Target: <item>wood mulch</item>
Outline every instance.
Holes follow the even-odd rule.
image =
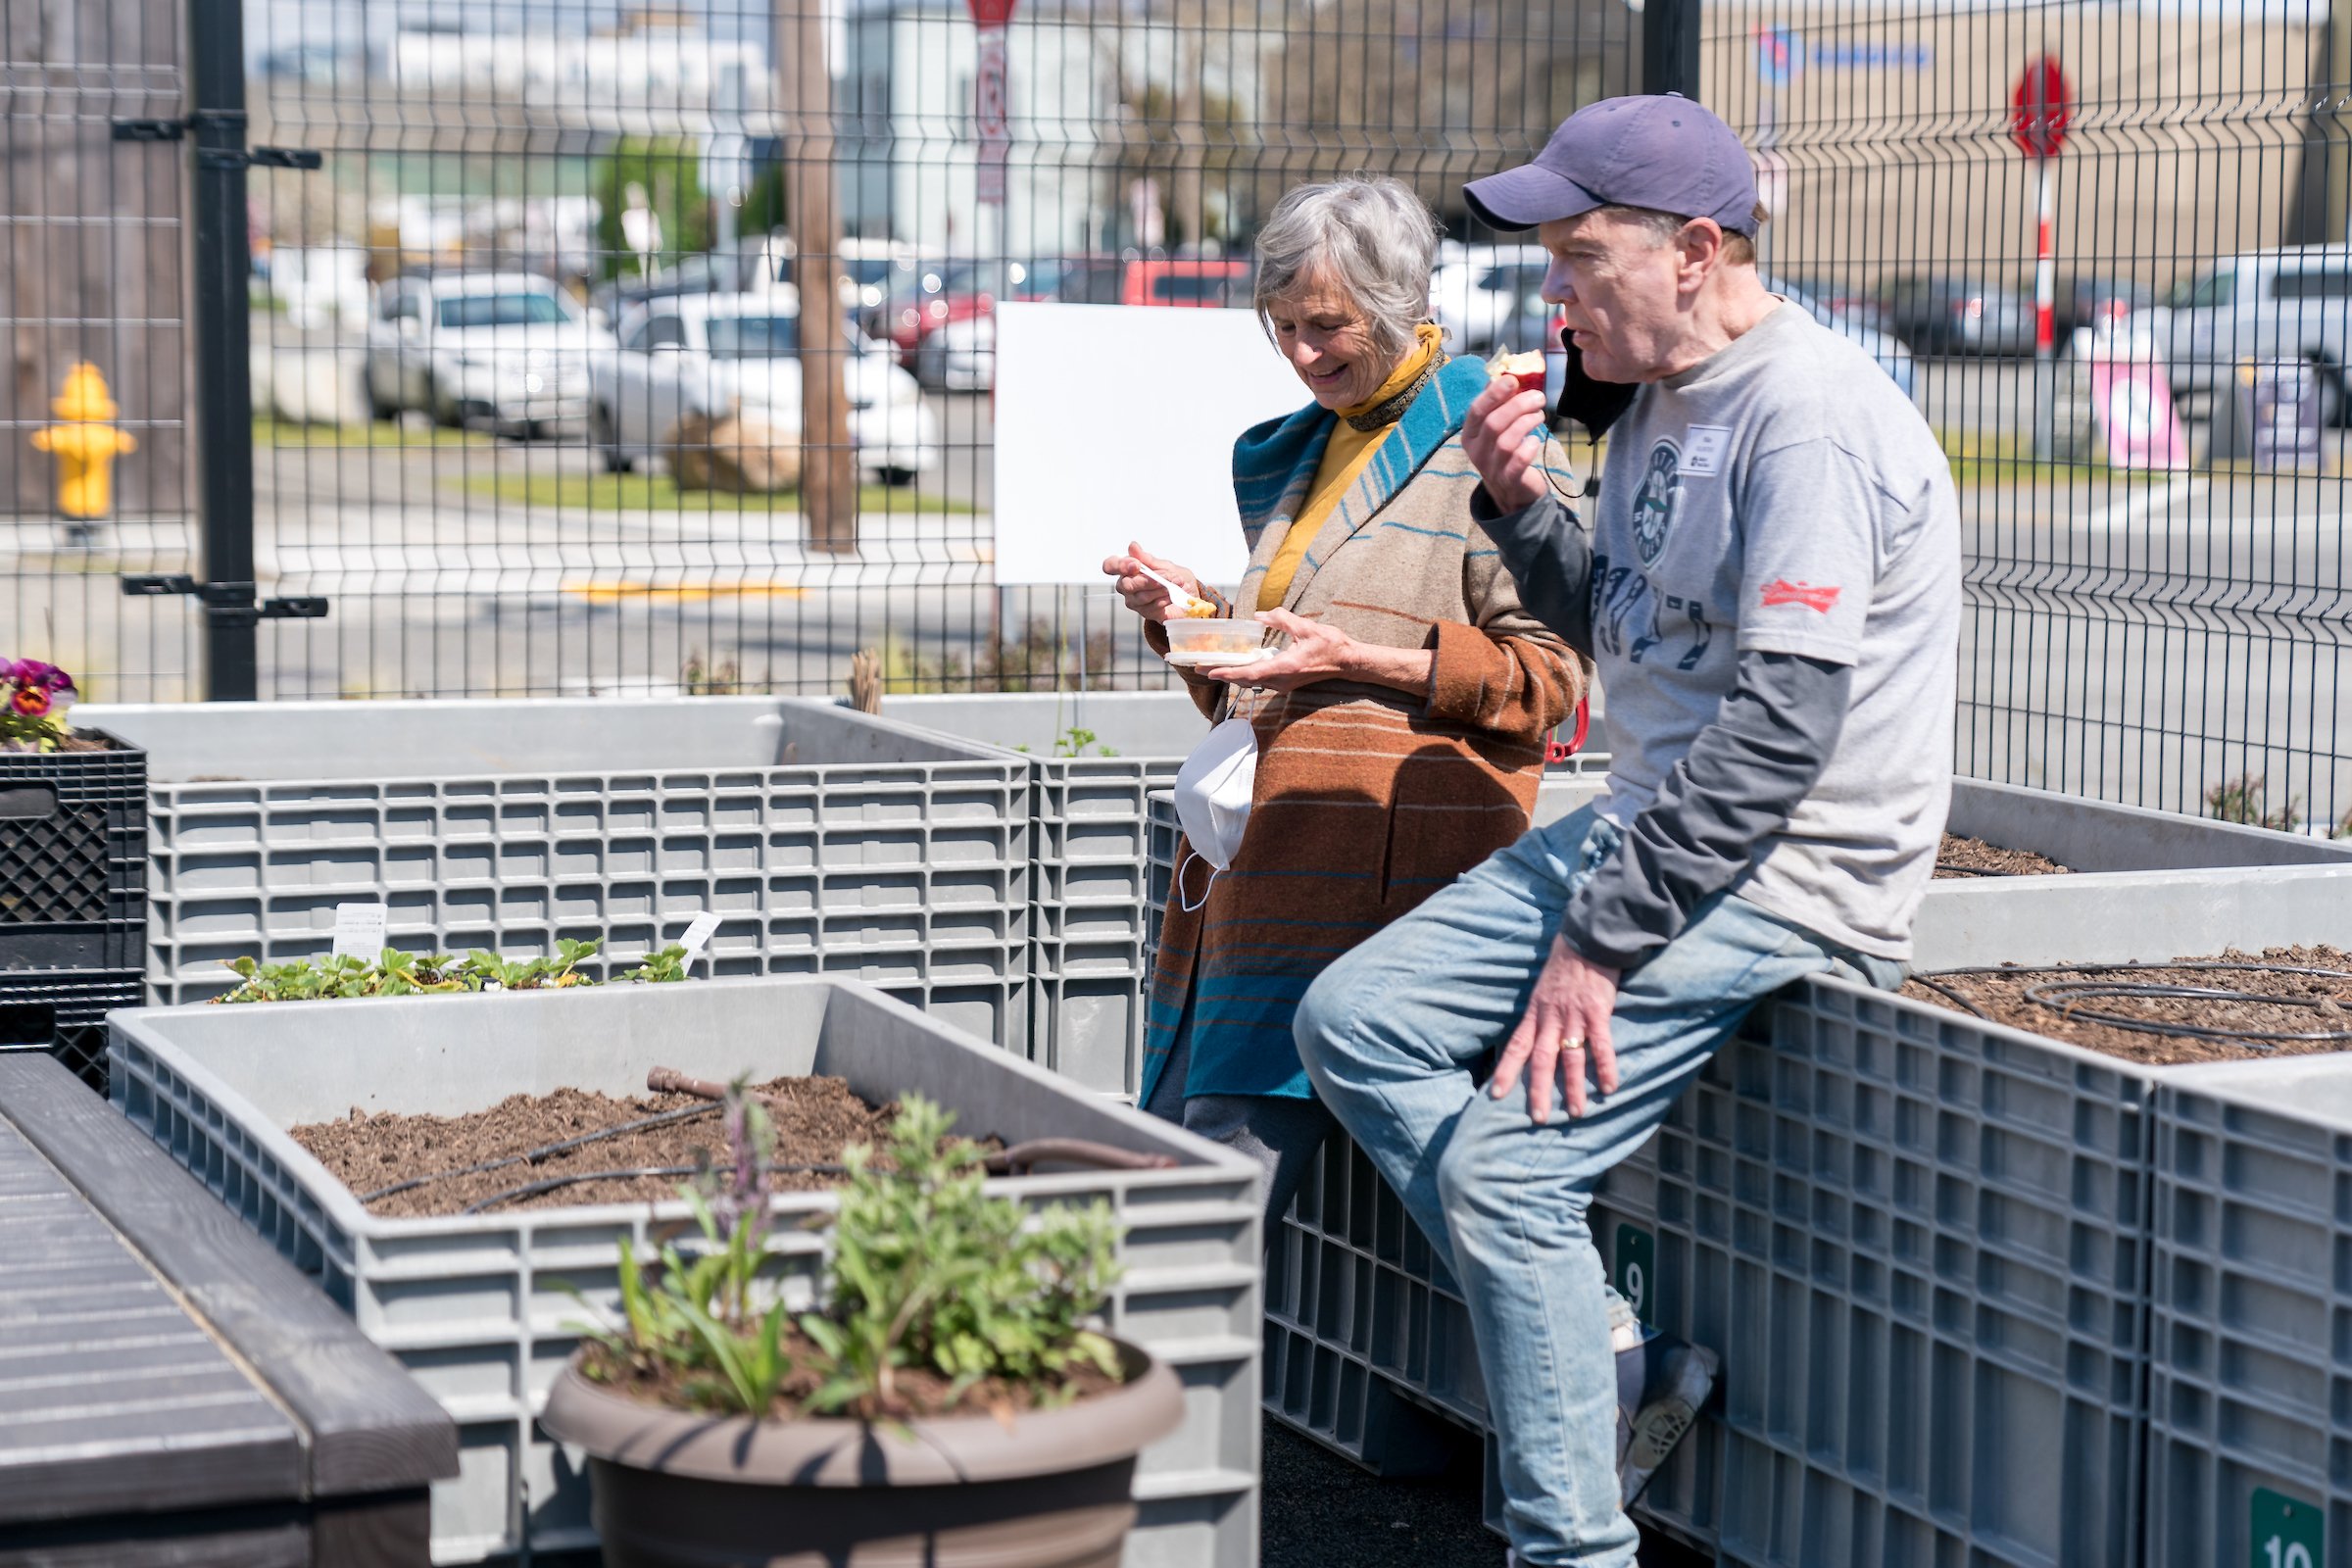
[[[1999,876],[2065,874],[2071,869],[2035,853],[1994,846],[1983,840],[1944,833],[1933,875],[1937,879]]]
[[[2215,956],[2181,957],[2165,966],[2005,967],[1988,972],[1960,972],[1932,977],[1995,1021],[2141,1064],[2164,1065],[2330,1053],[2352,1048],[2352,954],[2327,946],[2270,948],[2255,956],[2231,950]],[[2054,984],[2180,987],[2230,993],[2228,997],[2157,995],[2053,996],[2048,1004],[2029,997],[2030,990]],[[2161,1026],[2279,1036],[2336,1036],[2340,1038],[2252,1040],[2147,1031],[2097,1020],[2086,1011]],[[1905,997],[1962,1012],[1970,1009],[1914,977],[1902,987]],[[2338,971],[2324,976],[2214,966],[2261,964]]]
[[[390,1218],[456,1214],[481,1200],[559,1176],[727,1164],[720,1106],[683,1094],[649,1094],[623,1099],[569,1088],[541,1096],[514,1095],[480,1112],[452,1117],[354,1110],[342,1120],[294,1127],[290,1135],[366,1201],[368,1212]],[[780,1166],[838,1166],[843,1150],[854,1144],[885,1145],[898,1107],[867,1104],[839,1078],[795,1076],[758,1084],[776,1133],[775,1159]],[[574,1183],[496,1203],[489,1211],[672,1200],[688,1176],[666,1174],[616,1177]],[[670,1112],[699,1109],[702,1113],[498,1168],[451,1176],[368,1200],[366,1195],[416,1178],[504,1159],[591,1133]],[[839,1185],[836,1171],[780,1169],[771,1176],[772,1191],[808,1191]]]

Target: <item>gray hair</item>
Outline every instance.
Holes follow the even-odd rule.
[[[1395,360],[1413,344],[1416,326],[1429,317],[1429,290],[1436,258],[1439,225],[1427,207],[1402,182],[1384,176],[1352,175],[1291,189],[1281,199],[1257,236],[1253,308],[1271,337],[1271,302],[1294,292],[1313,274],[1323,270],[1364,313],[1375,349]]]

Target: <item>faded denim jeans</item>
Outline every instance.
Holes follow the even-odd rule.
[[[1397,1193],[1464,1290],[1498,1445],[1508,1537],[1525,1564],[1618,1568],[1634,1563],[1638,1532],[1620,1508],[1616,1469],[1617,1379],[1609,1333],[1616,1302],[1589,1232],[1588,1207],[1598,1179],[1652,1135],[1676,1100],[1762,997],[1806,975],[1833,971],[1888,989],[1901,983],[1901,964],[1851,953],[1732,895],[1704,901],[1673,942],[1623,977],[1611,1023],[1621,1088],[1574,1121],[1557,1104],[1547,1125],[1529,1117],[1525,1083],[1499,1101],[1485,1092],[1485,1068],[1517,1024],[1569,900],[1618,846],[1618,831],[1588,808],[1524,837],[1335,962],[1306,994],[1296,1022],[1300,1055],[1319,1095]]]

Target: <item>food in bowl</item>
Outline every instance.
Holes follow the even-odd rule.
[[[1164,624],[1170,647],[1166,659],[1168,663],[1190,667],[1250,662],[1271,652],[1265,645],[1266,626],[1256,620],[1221,617],[1168,620]]]
[[[1534,390],[1540,392],[1544,390],[1546,375],[1545,356],[1538,350],[1515,353],[1505,352],[1495,356],[1488,365],[1490,375],[1496,380],[1508,376],[1516,381],[1520,391]]]

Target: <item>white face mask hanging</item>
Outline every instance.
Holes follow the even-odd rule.
[[[1189,853],[1175,870],[1178,902],[1186,913],[1197,912],[1205,903],[1216,877],[1231,865],[1241,846],[1252,802],[1258,748],[1255,726],[1250,718],[1237,715],[1222,720],[1185,760],[1174,786],[1174,805],[1187,839]],[[1213,868],[1198,902],[1186,898],[1184,877],[1192,858],[1199,857]]]

